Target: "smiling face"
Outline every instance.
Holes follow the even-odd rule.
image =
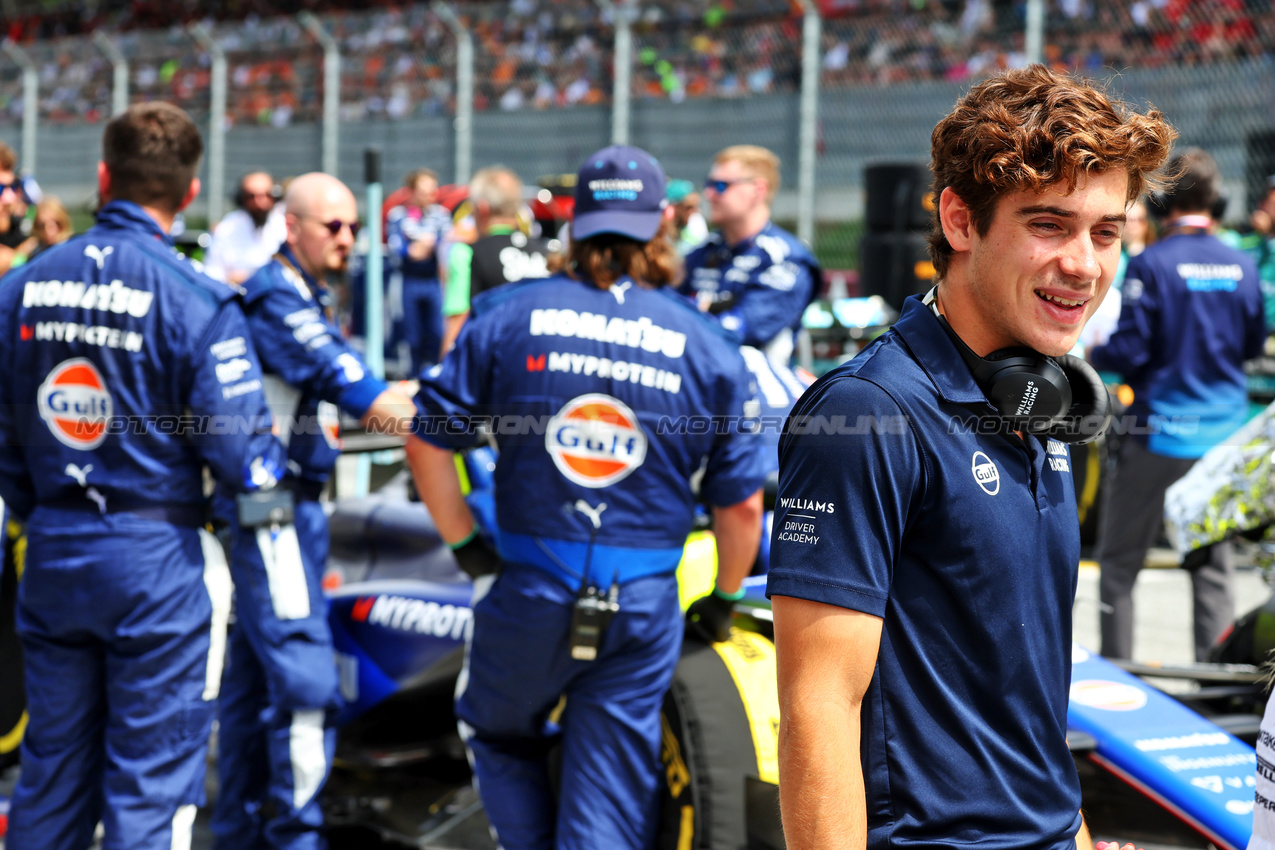
[[[949,322],[966,343],[980,356],[1005,347],[1025,346],[1052,357],[1070,352],[1085,324],[1109,290],[1119,263],[1121,234],[1126,214],[1128,175],[1121,169],[1083,177],[1074,192],[1066,194],[1066,184],[1056,184],[1040,194],[1026,189],[1006,195],[999,200],[986,234],[980,235],[970,222],[969,211],[951,189],[945,190],[940,200],[942,226],[955,252],[940,295]]]

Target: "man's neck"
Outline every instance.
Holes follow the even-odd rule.
[[[516,218],[500,217],[491,217],[485,224],[482,231],[484,235],[497,234],[505,234],[510,233],[518,229],[518,223]]]
[[[170,232],[176,216],[176,212],[165,212],[159,209],[148,206],[141,206],[141,208],[146,214],[152,218],[165,234]]]
[[[720,228],[723,237],[728,245],[736,245],[759,234],[770,221],[770,210],[768,206],[762,206],[751,212],[740,221],[729,225],[723,224]]]

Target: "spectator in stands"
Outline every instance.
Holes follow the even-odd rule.
[[[386,227],[387,245],[391,265],[401,271],[405,330],[411,353],[411,369],[414,376],[440,360],[443,332],[442,299],[439,270],[438,244],[451,228],[451,213],[437,202],[439,184],[437,174],[430,169],[422,168],[409,172],[403,183],[411,192],[406,202],[389,210]]]
[[[478,237],[472,246],[461,241],[452,245],[448,258],[448,273],[443,308],[445,323],[443,354],[450,350],[469,314],[471,298],[503,284],[530,278],[548,277],[548,258],[560,248],[558,241],[530,237],[522,230],[520,216],[523,208],[521,179],[513,171],[500,167],[488,167],[475,173],[469,184],[469,196]]]
[[[1148,550],[1160,531],[1165,491],[1210,448],[1225,439],[1245,422],[1248,405],[1244,362],[1261,354],[1266,332],[1261,292],[1253,259],[1219,241],[1211,232],[1220,183],[1216,161],[1202,149],[1190,148],[1172,159],[1168,173],[1176,177],[1158,205],[1167,212],[1163,237],[1128,263],[1119,322],[1108,343],[1091,351],[1088,358],[1097,368],[1119,372],[1135,392],[1129,411],[1137,426],[1122,439],[1115,472],[1108,488],[1099,533],[1097,558],[1101,569],[1101,654],[1111,658],[1131,658],[1133,645],[1133,587]],[[1233,544],[1215,544],[1206,561],[1192,569],[1195,653],[1198,660],[1207,660],[1208,649],[1233,618]]]
[[[213,277],[235,285],[241,284],[260,268],[268,263],[286,237],[285,217],[279,206],[281,192],[270,173],[259,171],[244,175],[235,194],[236,209],[224,217],[216,226],[204,261],[205,271]]]
[[[11,267],[17,267],[29,261],[46,249],[67,240],[73,233],[70,216],[60,199],[55,196],[47,195],[37,204],[32,229],[32,235],[18,247],[12,259]]]

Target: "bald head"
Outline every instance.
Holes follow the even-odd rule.
[[[313,215],[317,207],[345,202],[351,205],[355,204],[353,193],[338,179],[322,172],[311,172],[300,176],[291,181],[285,197],[285,208],[287,213],[298,215]]]
[[[291,182],[285,197],[285,205],[288,230],[287,242],[303,269],[317,279],[322,280],[332,273],[345,272],[357,229],[357,204],[353,194],[341,181],[325,173],[313,172],[298,177]]]

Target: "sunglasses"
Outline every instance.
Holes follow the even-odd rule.
[[[716,193],[721,194],[725,192],[732,186],[738,183],[751,182],[757,178],[748,177],[734,180],[726,180],[706,178],[703,185],[706,190],[710,189]]]
[[[338,219],[329,221],[319,221],[322,225],[329,233],[333,237],[337,237],[344,227],[349,227],[352,238],[357,238],[359,232],[361,227],[360,223],[356,221],[350,222],[346,222]]]

